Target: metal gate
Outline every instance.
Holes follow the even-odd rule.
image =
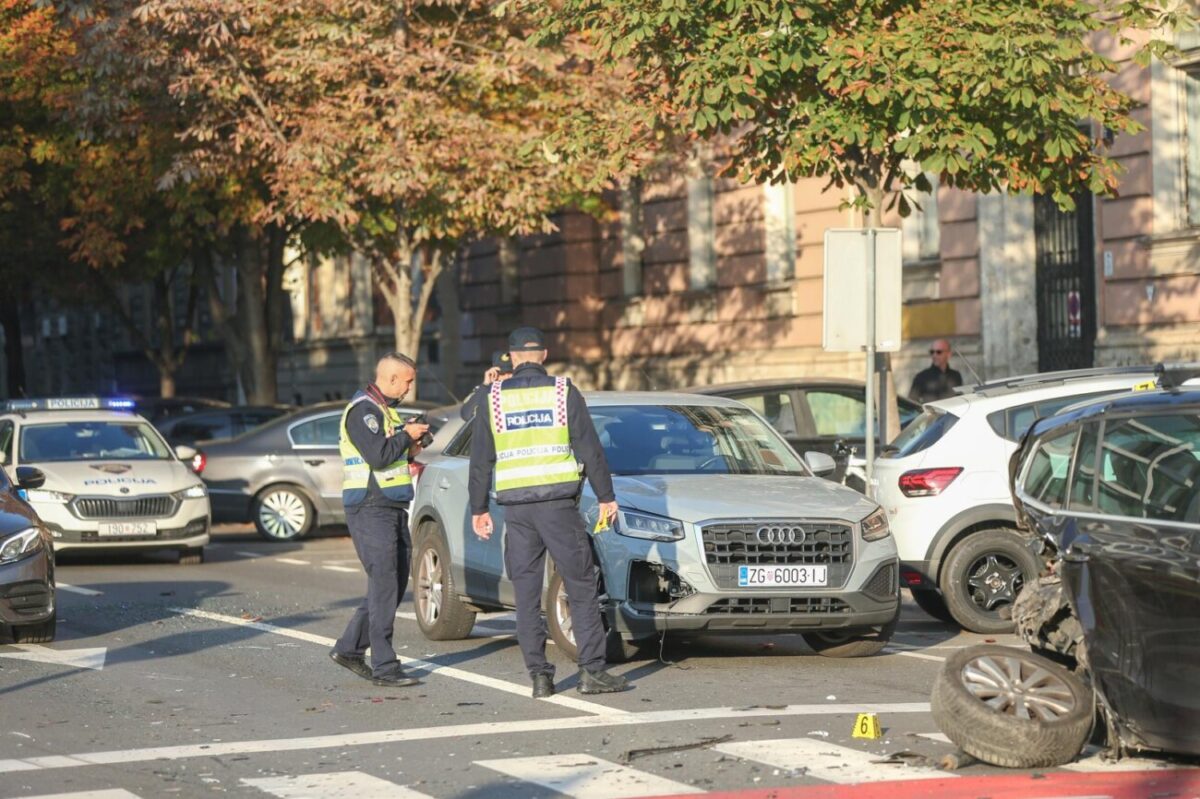
[[[1036,281],[1037,305],[1038,358],[1039,372],[1092,367],[1096,328],[1095,309],[1095,242],[1093,228],[1093,197],[1084,193],[1075,197],[1076,209],[1070,212],[1061,211],[1050,196],[1035,195]]]

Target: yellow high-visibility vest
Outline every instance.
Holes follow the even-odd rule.
[[[503,505],[572,497],[579,492],[580,469],[571,450],[567,411],[568,381],[564,378],[546,377],[541,385],[524,385],[525,381],[511,379],[493,384],[488,400],[489,419],[496,450],[495,483],[497,502]]]
[[[362,503],[367,497],[369,483],[372,475],[381,491],[388,499],[400,502],[412,501],[413,495],[412,481],[407,457],[403,456],[383,469],[373,470],[366,462],[348,435],[347,422],[350,413],[359,402],[373,402],[364,392],[358,392],[343,412],[340,425],[339,448],[344,465],[343,490],[343,505],[349,507]],[[384,406],[382,410],[384,417],[384,436],[391,436],[404,422],[394,409]]]

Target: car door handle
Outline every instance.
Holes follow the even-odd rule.
[[[324,463],[326,459],[306,459],[305,463],[311,466],[318,466]]]
[[[1089,561],[1089,555],[1085,552],[1074,549],[1072,549],[1062,554],[1062,560],[1073,563],[1083,563]]]
[[[446,490],[450,489],[451,485],[450,481],[446,477],[442,477],[438,484],[438,488],[441,490]]]

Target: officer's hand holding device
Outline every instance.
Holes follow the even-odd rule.
[[[427,447],[433,442],[433,436],[429,431],[429,423],[424,415],[409,418],[403,428],[406,434],[421,448]]]

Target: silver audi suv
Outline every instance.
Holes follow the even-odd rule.
[[[620,511],[616,525],[591,537],[599,565],[610,660],[629,659],[641,645],[668,631],[768,635],[800,632],[809,646],[827,656],[852,657],[876,654],[888,643],[899,614],[897,550],[880,506],[856,491],[817,477],[834,469],[831,457],[814,451],[802,459],[764,419],[742,403],[719,397],[660,393],[602,392],[585,395],[612,472]],[[468,424],[425,469],[412,505],[414,600],[419,627],[430,640],[460,639],[470,634],[477,612],[513,608],[513,590],[505,572],[502,534],[483,542],[471,532],[467,487],[472,428]],[[573,658],[575,649],[566,594],[551,562],[547,565],[545,605],[549,630],[556,643]],[[590,530],[597,520],[597,501],[585,483],[579,509]],[[492,502],[491,513],[498,529],[503,530],[503,508]]]

